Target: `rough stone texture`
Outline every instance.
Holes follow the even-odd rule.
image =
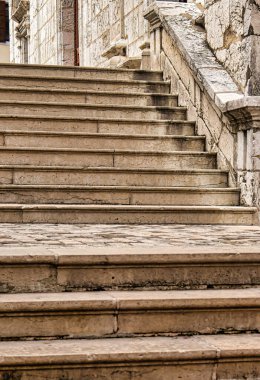
[[[241,88],[244,91],[250,95],[260,95],[260,61],[259,57],[260,51],[260,1],[242,0],[206,0],[205,23],[207,33],[207,40],[220,62],[224,65]]]
[[[80,48],[81,64],[88,66],[99,66],[116,65],[122,63],[128,57],[140,56],[141,51],[139,49],[146,31],[145,21],[142,16],[146,1],[141,0],[122,2],[118,0],[107,2],[101,2],[97,0],[92,1],[80,0],[79,4],[80,14],[80,29],[83,33],[80,33]],[[124,46],[124,42],[126,45],[125,52],[118,46]],[[101,56],[106,52],[106,56]]]
[[[119,247],[145,246],[149,247],[174,246],[241,246],[258,246],[260,239],[260,227],[232,226],[193,226],[177,225],[173,226],[151,225],[144,225],[140,226],[130,225],[88,225],[81,224],[77,225],[54,225],[50,224],[42,225],[34,225],[0,224],[0,247],[20,247],[46,246],[53,247],[57,246],[70,247],[106,247],[115,245]]]
[[[175,4],[167,2],[158,2],[149,7],[145,16],[149,21],[152,29],[151,42],[151,60],[153,69],[163,69],[165,79],[170,79],[173,93],[179,93],[179,105],[188,107],[188,120],[196,120],[198,134],[206,135],[207,149],[218,153],[218,163],[221,168],[226,168],[231,172],[230,181],[234,186],[238,182],[242,190],[242,202],[246,205],[259,205],[259,177],[257,145],[259,129],[259,117],[260,103],[258,97],[244,97],[238,86],[229,74],[218,61],[207,45],[205,30],[195,25],[194,21],[201,13],[197,6],[190,4]],[[153,41],[157,41],[156,45]]]

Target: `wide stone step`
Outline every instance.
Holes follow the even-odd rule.
[[[169,94],[170,90],[170,82],[160,81],[133,80],[113,79],[100,79],[92,76],[90,79],[78,78],[65,78],[61,76],[50,77],[46,76],[30,76],[8,75],[0,74],[0,87],[5,88],[10,87],[38,89],[61,89],[65,90],[69,88],[71,90],[100,91],[120,92],[129,93],[156,93]]]
[[[38,186],[22,185],[0,185],[0,203],[10,203],[63,204],[96,204],[141,205],[193,205],[234,206],[239,205],[240,199],[240,190],[228,188],[224,189],[212,189],[208,188],[202,189],[194,188],[152,187],[130,187],[114,186],[110,187],[102,186],[98,187],[76,186],[56,186],[36,185]]]
[[[62,77],[66,79],[71,78],[87,79],[91,79],[94,77],[98,79],[128,80],[162,80],[163,76],[161,71],[132,70],[126,69],[112,69],[89,67],[62,66],[48,65],[17,64],[4,64],[0,63],[0,75],[10,75],[31,76],[33,71],[35,76],[40,77],[48,77],[53,78],[58,77]]]
[[[257,209],[252,207],[216,206],[154,206],[150,205],[146,206],[122,205],[60,205],[14,204],[4,204],[0,206],[0,223],[43,223],[78,224],[82,223],[89,224],[198,224],[196,225],[207,224],[211,225],[220,224],[254,225],[258,224]]]
[[[94,167],[90,168],[78,167],[52,166],[47,167],[26,165],[28,166],[14,165],[16,166],[0,165],[0,184],[27,185],[76,185],[99,186],[139,186],[184,187],[191,186],[200,188],[204,187],[211,188],[226,188],[228,185],[228,172],[219,170],[177,170],[135,169],[109,168],[100,168]]]
[[[177,246],[171,247],[143,248],[139,246],[134,248],[117,246],[101,248],[88,246],[74,247],[43,246],[39,240],[39,245],[35,247],[1,247],[0,264],[0,293],[61,292],[107,290],[157,290],[184,289],[231,288],[260,287],[260,247],[227,247],[203,246],[183,247]]]
[[[122,106],[106,105],[71,103],[50,103],[46,102],[44,103],[15,101],[15,102],[0,101],[0,113],[8,115],[19,115],[28,116],[32,115],[45,116],[46,114],[50,116],[77,117],[111,118],[116,117],[120,119],[127,117],[138,120],[139,119],[153,119],[166,120],[170,119],[179,120],[186,120],[187,109],[184,107],[157,107]]]
[[[108,134],[100,134],[67,133],[35,132],[26,131],[22,132],[16,131],[9,131],[1,132],[0,130],[0,146],[11,147],[39,147],[58,148],[101,149],[120,149],[133,150],[178,151],[205,151],[205,137],[201,136],[160,136],[134,135]]]
[[[137,335],[182,334],[206,334],[254,332],[259,331],[260,305],[260,289],[252,288],[250,289],[174,291],[89,292],[81,293],[50,293],[14,294],[2,295],[0,301],[0,312],[1,318],[0,331],[1,339],[15,339],[51,337],[55,338],[120,337]]]
[[[68,165],[88,167],[109,167],[132,168],[130,169],[143,168],[172,169],[183,169],[187,168],[200,169],[211,169],[216,168],[216,154],[203,152],[164,152],[119,150],[91,150],[62,148],[58,149],[45,148],[44,150],[40,148],[12,148],[0,147],[0,161],[2,165],[13,165],[17,164],[24,165],[34,165],[49,166]]]
[[[129,134],[162,135],[186,135],[190,136],[195,134],[195,123],[190,121],[178,120],[171,121],[169,120],[138,120],[138,124],[135,119],[111,119],[75,117],[69,117],[65,118],[62,116],[57,117],[39,116],[18,116],[4,115],[0,114],[1,130],[17,130],[24,131],[26,130],[60,132],[73,132],[96,133],[112,133]]]
[[[214,378],[230,380],[239,379],[257,379],[260,375],[260,339],[259,334],[242,334],[238,335],[223,336],[171,337],[162,337],[103,339],[92,339],[27,342],[0,342],[0,375],[3,379],[10,378],[26,379],[30,377],[34,379],[52,379],[71,378],[75,380],[100,378],[115,380],[134,378],[142,380],[169,380],[176,378],[199,380],[210,380]]]
[[[0,89],[0,101],[20,101],[18,100],[26,101],[49,102],[87,103],[92,104],[115,105],[126,105],[149,106],[161,106],[176,107],[178,102],[177,103],[178,97],[174,95],[161,94],[135,93],[128,93],[112,92],[98,91],[94,92],[81,90],[69,90],[71,89],[62,90],[48,89],[50,90],[38,89],[28,89],[9,87]]]

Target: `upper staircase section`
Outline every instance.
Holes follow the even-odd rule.
[[[0,222],[79,223],[116,223],[131,224],[135,223],[242,224],[254,224],[256,220],[255,208],[239,206],[239,188],[229,188],[227,171],[218,169],[217,154],[205,150],[205,136],[196,136],[196,123],[187,120],[187,108],[178,106],[178,94],[170,94],[170,83],[163,81],[162,72],[27,65],[13,65],[3,64],[0,69]]]

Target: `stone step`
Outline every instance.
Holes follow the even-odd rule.
[[[33,186],[29,185],[0,185],[0,203],[4,203],[59,204],[104,204],[139,205],[187,205],[237,206],[240,202],[240,190],[230,188],[214,189],[210,188],[200,189],[196,188],[152,187],[132,187],[114,186],[110,187],[102,186],[99,187],[77,186],[37,185]]]
[[[34,247],[1,247],[0,264],[0,293],[63,292],[79,292],[103,290],[173,290],[236,288],[255,287],[260,285],[260,247],[245,246],[231,247],[200,246],[180,247],[182,246],[145,248],[139,246],[135,248],[115,246],[100,248],[89,245],[77,247],[76,246],[66,247],[55,245],[44,246],[39,240],[39,245]]]
[[[87,79],[91,79],[94,77],[98,79],[125,80],[157,80],[159,81],[163,79],[162,71],[131,70],[127,69],[113,69],[89,67],[62,66],[60,65],[43,65],[21,64],[12,64],[0,63],[0,75],[10,75],[31,76],[32,72],[38,77],[52,77],[50,78],[62,77],[66,79],[70,78]]]
[[[156,337],[105,339],[79,339],[52,341],[16,342],[0,342],[0,376],[4,379],[18,378],[23,379],[54,379],[69,378],[74,380],[91,379],[102,379],[121,380],[126,379],[155,380],[190,379],[195,380],[230,379],[257,379],[260,375],[260,339],[259,334],[241,334],[237,335],[210,335],[190,337]]]
[[[53,148],[106,149],[146,150],[165,151],[205,151],[205,137],[201,136],[166,136],[132,135],[110,134],[99,134],[69,133],[55,132],[7,131],[0,131],[0,146],[11,147],[44,147]]]
[[[88,79],[71,77],[57,76],[52,77],[44,76],[27,75],[25,76],[0,74],[0,88],[15,87],[20,88],[43,89],[47,90],[52,89],[61,89],[65,90],[69,88],[71,90],[98,91],[102,91],[132,93],[156,93],[169,94],[170,90],[170,82],[164,81],[128,80],[120,79],[100,79],[92,76],[92,77]]]
[[[168,151],[155,152],[151,151],[117,150],[97,150],[75,149],[61,148],[57,149],[45,148],[44,150],[40,148],[12,148],[0,147],[0,161],[2,165],[36,165],[47,166],[70,165],[73,163],[73,167],[97,167],[132,168],[130,169],[145,168],[170,169],[183,169],[192,167],[194,169],[211,169],[216,168],[216,154],[204,152],[178,152]]]
[[[51,89],[47,90],[43,89],[28,89],[9,87],[0,89],[0,101],[17,101],[21,100],[26,101],[49,102],[85,103],[93,104],[114,105],[126,105],[149,106],[159,106],[176,107],[178,104],[178,97],[175,95],[160,94],[136,93],[127,93],[98,91],[94,92],[82,90],[56,90]]]
[[[30,129],[35,131],[68,132],[97,133],[112,133],[129,134],[162,135],[186,135],[190,136],[195,134],[195,123],[190,121],[178,120],[171,121],[169,120],[138,120],[138,124],[135,119],[111,119],[93,118],[85,117],[87,118],[69,117],[65,118],[61,116],[50,117],[46,116],[22,116],[18,115],[14,116],[0,114],[0,125],[1,130],[18,130],[22,131]]]
[[[0,184],[27,185],[64,185],[105,186],[140,186],[161,187],[189,187],[191,186],[199,188],[207,187],[208,188],[226,188],[228,185],[228,172],[220,170],[193,170],[188,169],[184,170],[140,169],[100,168],[96,167],[91,168],[79,167],[49,166],[49,167],[25,165],[14,165],[16,166],[0,165]]]
[[[79,224],[83,223],[88,224],[185,224],[207,224],[211,225],[220,224],[254,225],[258,224],[257,209],[252,207],[220,206],[154,206],[150,205],[146,206],[122,205],[73,205],[19,204],[2,204],[0,207],[0,223],[42,223]]]
[[[182,335],[232,333],[259,332],[260,306],[260,288],[249,288],[251,289],[168,291],[136,291],[60,293],[49,293],[13,294],[1,295],[0,304],[0,313],[1,317],[0,332],[1,340],[8,339],[43,338],[63,338],[120,337],[140,335],[155,336],[159,334],[169,335],[178,334]]]
[[[16,115],[30,116],[32,115],[43,116],[47,114],[49,116],[78,117],[110,118],[115,117],[115,116],[120,119],[127,117],[137,120],[139,119],[153,119],[166,120],[170,119],[179,120],[186,120],[187,110],[185,107],[155,107],[123,106],[105,105],[73,103],[61,103],[53,102],[55,103],[45,102],[45,103],[14,101],[16,102],[0,101],[0,113],[13,116]]]

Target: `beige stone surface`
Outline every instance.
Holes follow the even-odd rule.
[[[138,334],[163,335],[184,334],[215,334],[221,332],[228,333],[258,331],[259,323],[260,293],[258,289],[253,289],[225,290],[182,291],[102,292],[25,294],[1,295],[0,302],[1,325],[0,329],[2,339],[7,338],[46,337],[50,336],[67,338],[78,337],[132,336]]]

